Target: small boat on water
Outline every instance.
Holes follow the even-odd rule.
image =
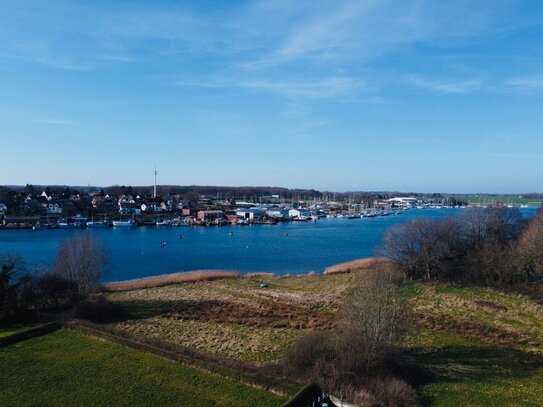
[[[116,227],[132,227],[136,226],[136,222],[134,220],[130,219],[131,220],[120,221],[122,220],[117,221],[113,221],[113,226]]]
[[[106,228],[110,225],[109,224],[107,221],[103,220],[104,221],[90,221],[86,222],[87,229],[88,228]]]
[[[162,220],[156,221],[156,226],[171,226],[172,222],[171,220],[166,219]]]

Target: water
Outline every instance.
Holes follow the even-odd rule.
[[[244,272],[273,272],[279,274],[298,274],[312,271],[321,272],[328,266],[355,259],[372,256],[375,248],[380,242],[384,231],[395,225],[421,217],[436,218],[458,213],[461,209],[442,209],[409,210],[400,215],[359,219],[319,219],[318,223],[306,222],[289,222],[276,225],[259,225],[239,227],[148,227],[75,230],[0,230],[0,254],[11,253],[21,255],[28,264],[51,264],[61,241],[75,234],[90,233],[100,239],[107,253],[108,262],[103,281],[116,281],[177,272],[204,269],[224,269]],[[521,209],[526,216],[535,213],[534,208]],[[164,248],[159,245],[162,241],[168,242]]]

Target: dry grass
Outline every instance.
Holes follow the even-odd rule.
[[[262,272],[254,272],[252,273],[248,273],[243,275],[244,278],[250,278],[248,279],[257,278],[275,278],[279,277],[274,273]]]
[[[239,278],[240,274],[238,272],[222,270],[199,270],[197,271],[176,273],[145,278],[103,284],[104,289],[107,291],[126,291],[150,288],[159,287],[175,284],[200,282],[201,281],[209,281],[221,279],[228,279]]]
[[[356,271],[360,271],[371,270],[377,267],[382,266],[389,266],[391,263],[391,261],[385,258],[363,258],[339,264],[329,267],[325,270],[323,274],[333,274],[348,273]]]

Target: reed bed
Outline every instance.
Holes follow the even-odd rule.
[[[348,273],[356,271],[365,271],[374,269],[376,267],[388,265],[392,262],[385,258],[364,258],[338,264],[327,268],[323,273],[328,275],[333,274]]]
[[[238,272],[225,270],[196,270],[198,271],[185,272],[181,272],[163,275],[149,277],[124,281],[107,283],[103,284],[103,288],[107,291],[127,291],[165,286],[174,284],[191,283],[203,281],[208,281],[222,279],[231,279],[240,278],[240,273]]]
[[[275,278],[279,277],[274,273],[268,272],[255,272],[251,273],[248,273],[242,276],[245,278],[251,279],[252,278]]]

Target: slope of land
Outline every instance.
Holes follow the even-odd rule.
[[[121,319],[94,325],[138,342],[168,344],[168,351],[177,347],[188,357],[210,355],[191,366],[167,361],[112,342],[105,336],[99,341],[82,335],[85,330],[70,332],[63,330],[38,338],[0,348],[0,385],[8,390],[0,394],[0,405],[38,404],[121,405],[146,405],[150,400],[159,405],[199,405],[227,405],[280,406],[287,397],[259,389],[255,376],[273,374],[273,367],[295,339],[311,331],[333,329],[343,300],[354,287],[356,275],[370,267],[387,267],[387,263],[373,262],[350,263],[325,275],[281,278],[269,275],[164,285],[116,291],[105,293],[108,299],[128,311]],[[420,364],[423,373],[415,386],[424,406],[543,406],[543,307],[528,297],[487,288],[463,287],[440,283],[408,283],[404,289],[410,303],[409,326],[400,346]],[[281,375],[270,378],[270,386],[283,394],[294,394],[303,383],[290,383],[273,387]],[[210,362],[223,366],[212,374],[205,368]],[[240,374],[231,374],[232,369],[239,369]]]
[[[97,406],[101,405],[130,406],[147,406],[151,405],[170,406],[278,406],[284,402],[285,398],[266,391],[257,389],[234,381],[115,344],[81,336],[63,329],[48,335],[0,348],[0,406],[29,405],[52,406]]]
[[[469,288],[440,283],[432,284],[410,283],[405,288],[413,310],[410,314],[411,328],[401,346],[420,363],[425,373],[417,388],[424,404],[440,406],[455,405],[543,405],[543,308],[528,297],[485,288]],[[109,298],[128,308],[133,315],[131,319],[111,324],[121,330],[165,339],[174,343],[230,358],[257,363],[276,361],[296,338],[310,331],[331,329],[334,325],[336,312],[353,285],[355,273],[335,273],[326,275],[283,278],[268,276],[232,279],[110,293]],[[259,288],[262,283],[268,287]]]

